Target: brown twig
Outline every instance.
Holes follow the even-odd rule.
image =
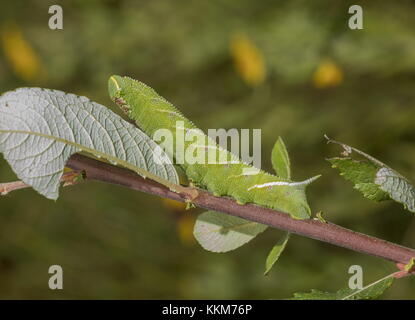
[[[12,181],[14,182],[0,183],[0,195],[5,196],[3,195],[7,195],[10,192],[30,187],[30,186],[26,184],[22,181]]]
[[[0,195],[2,196],[6,195],[10,192],[15,191],[21,189],[28,188],[31,186],[26,184],[22,181],[12,181],[14,182],[0,183]],[[63,186],[68,186],[73,185],[77,183],[77,180],[82,174],[78,172],[68,172],[63,174],[61,178],[61,182],[63,183]]]
[[[250,204],[244,205],[238,205],[233,199],[225,197],[216,197],[205,191],[199,189],[199,196],[192,201],[196,206],[229,214],[304,236],[363,253],[400,263],[407,264],[415,254],[415,250],[347,229],[331,223],[326,223],[312,219],[306,220],[294,220],[287,214]],[[171,191],[159,184],[148,179],[144,179],[131,171],[108,164],[77,154],[68,161],[67,166],[75,170],[84,170],[86,174],[86,179],[95,180],[119,185],[147,193],[180,201],[186,201],[185,196]]]

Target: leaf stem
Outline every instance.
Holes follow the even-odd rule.
[[[389,278],[391,278],[395,276],[398,272],[394,272],[380,279],[375,281],[376,282],[370,283],[371,284],[365,286],[361,289],[359,289],[355,291],[347,296],[341,299],[342,300],[347,300],[357,294],[379,283]]]

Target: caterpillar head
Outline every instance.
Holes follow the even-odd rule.
[[[114,75],[109,78],[108,85],[108,91],[111,99],[122,109],[124,113],[129,114],[131,108],[127,102],[127,98],[126,96],[130,87],[132,87],[136,81],[130,78],[118,76],[119,75]]]
[[[178,110],[158,94],[150,87],[141,82],[135,80],[128,77],[114,75],[109,78],[108,85],[109,94],[112,100],[127,114],[130,119],[134,120],[137,126],[151,136],[160,128],[172,128],[177,118],[169,116],[165,116],[166,112],[169,115],[175,115],[179,114]]]
[[[128,77],[122,76],[114,75],[109,78],[108,85],[108,90],[110,97],[125,113],[130,114],[132,107],[135,112],[140,112],[147,108],[151,105],[151,100],[159,96],[157,94],[154,90],[143,83]]]

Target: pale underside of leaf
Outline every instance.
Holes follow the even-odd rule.
[[[208,211],[199,215],[194,226],[194,236],[202,247],[208,251],[217,252],[227,252],[236,249],[250,241],[267,228],[267,226],[229,215],[213,211]]]
[[[164,154],[163,162],[155,157],[161,154],[156,143],[138,129],[105,107],[86,98],[54,90],[35,88],[21,88],[4,94],[0,98],[0,151],[20,179],[48,198],[57,199],[60,179],[66,162],[72,154],[83,151],[134,171],[141,175],[162,183],[172,189],[180,188],[178,176],[172,164]]]
[[[388,168],[382,168],[377,171],[375,182],[385,192],[394,200],[399,203],[403,204],[406,209],[412,212],[415,212],[415,189],[413,185],[408,182],[408,180],[399,175],[397,175],[395,171]]]

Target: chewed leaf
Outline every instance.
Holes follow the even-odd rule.
[[[372,300],[377,299],[391,286],[394,281],[394,277],[386,277],[367,286],[362,289],[350,289],[348,288],[342,289],[334,293],[324,292],[317,290],[313,289],[308,293],[295,293],[293,298],[289,300]]]
[[[199,215],[194,226],[194,236],[202,247],[208,251],[217,252],[227,252],[236,249],[250,241],[267,228],[267,226],[229,215],[213,211],[208,211]]]
[[[86,152],[115,164],[125,167],[174,189],[179,182],[178,176],[172,164],[167,157],[160,149],[154,152],[158,147],[150,138],[137,128],[125,121],[105,107],[86,98],[54,90],[35,88],[21,88],[7,93],[0,96],[0,150],[18,177],[41,194],[50,199],[57,199],[60,180],[66,162],[72,154],[82,151]]]
[[[406,178],[385,164],[373,157],[357,149],[335,141],[329,140],[329,142],[341,144],[347,153],[348,157],[328,159],[332,166],[339,169],[341,175],[346,179],[354,183],[354,187],[362,193],[368,199],[376,201],[381,201],[391,199],[404,205],[405,209],[415,213],[415,188]],[[355,160],[350,157],[354,152],[364,157],[364,160]]]
[[[282,252],[283,252],[290,237],[290,233],[286,232],[284,236],[276,243],[270,252],[266,260],[265,269],[264,275],[267,275],[278,260]]]
[[[285,145],[281,137],[279,137],[276,142],[273,148],[271,158],[273,167],[277,175],[278,176],[285,179],[290,180],[291,178],[291,172],[289,155]]]
[[[333,168],[337,168],[342,176],[347,180],[353,182],[354,188],[361,192],[366,198],[376,201],[380,201],[389,199],[388,194],[382,190],[379,185],[375,183],[377,170],[379,170],[377,166],[367,161],[362,161],[354,160],[350,158],[332,158],[327,160],[331,163]]]

